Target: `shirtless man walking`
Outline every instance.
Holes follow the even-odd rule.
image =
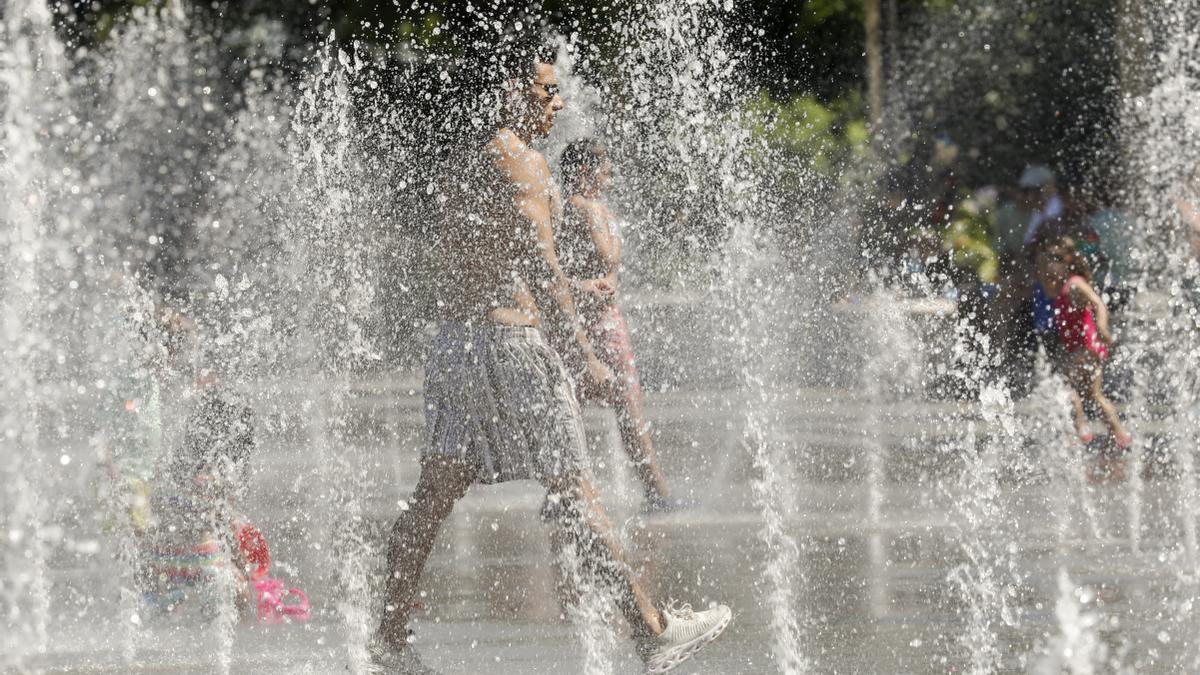
[[[580,408],[564,364],[541,331],[563,335],[596,390],[611,386],[612,373],[596,356],[577,318],[568,280],[562,274],[554,248],[553,228],[562,216],[561,200],[543,155],[528,146],[531,141],[548,133],[564,104],[559,94],[551,50],[529,44],[514,49],[516,61],[491,138],[459,163],[463,179],[447,181],[447,216],[437,253],[442,256],[447,292],[440,303],[441,323],[427,362],[424,388],[426,425],[420,475],[408,508],[395,523],[388,544],[388,571],[383,618],[370,648],[373,673],[429,673],[407,642],[407,624],[418,582],[439,529],[455,504],[473,484],[536,479],[562,507],[556,510],[555,525],[578,546],[589,565],[607,572],[648,672],[659,673],[675,668],[717,637],[730,622],[731,610],[723,605],[702,611],[657,605],[639,585],[590,482]]]

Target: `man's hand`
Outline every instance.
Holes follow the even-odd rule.
[[[576,288],[581,292],[585,294],[597,296],[601,298],[609,298],[615,293],[615,289],[607,279],[601,278],[595,279],[583,280],[576,282]]]
[[[587,357],[586,366],[587,381],[586,386],[590,393],[603,396],[607,396],[613,385],[614,375],[611,369],[594,355]]]

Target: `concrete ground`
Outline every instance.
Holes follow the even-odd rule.
[[[769,442],[778,448],[784,530],[799,547],[796,565],[785,572],[797,592],[793,608],[800,625],[799,655],[813,673],[941,673],[969,671],[981,662],[1006,672],[1062,672],[1083,658],[1097,672],[1185,672],[1198,655],[1193,602],[1200,585],[1187,564],[1187,498],[1176,471],[1130,465],[1126,479],[1094,486],[1085,480],[1083,460],[1058,471],[1062,457],[1084,458],[1083,449],[1039,436],[988,445],[1000,433],[979,419],[973,407],[947,402],[872,402],[847,393],[812,389],[782,394],[771,403]],[[309,592],[316,613],[308,625],[238,625],[222,634],[218,623],[158,619],[141,610],[134,628],[120,601],[121,569],[112,559],[113,539],[82,514],[94,507],[86,487],[56,511],[63,528],[48,560],[50,620],[46,653],[29,649],[7,656],[12,672],[215,672],[250,673],[348,673],[364,630],[373,625],[381,573],[383,537],[415,480],[420,427],[419,391],[414,381],[398,380],[343,390],[343,396],[272,396],[258,411],[264,427],[247,511],[271,540],[276,573]],[[727,633],[680,672],[775,673],[778,638],[769,609],[774,587],[764,568],[773,555],[760,536],[763,520],[752,489],[760,474],[752,464],[735,392],[649,394],[664,471],[679,494],[695,501],[695,507],[669,515],[641,516],[639,490],[623,460],[608,412],[591,408],[587,416],[597,480],[649,589],[660,599],[731,605],[736,616]],[[426,608],[414,624],[418,646],[428,663],[447,673],[583,673],[581,636],[560,617],[545,527],[536,518],[542,494],[532,482],[473,489],[448,521],[422,581]],[[623,624],[614,618],[615,642],[600,651],[605,671],[637,672],[637,663]],[[1018,407],[1022,420],[1039,413]]]

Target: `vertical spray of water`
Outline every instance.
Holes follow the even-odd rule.
[[[227,91],[237,86],[237,77],[219,65],[218,37],[186,12],[180,2],[174,1],[134,10],[100,44],[73,52],[75,59],[66,70],[76,115],[64,155],[71,170],[71,194],[54,205],[59,219],[79,229],[72,236],[80,262],[74,277],[81,290],[67,301],[91,309],[78,317],[61,317],[59,325],[72,326],[77,371],[92,371],[110,383],[99,404],[97,420],[75,419],[76,426],[100,426],[103,462],[115,484],[110,492],[105,527],[119,538],[124,633],[122,650],[129,659],[134,652],[141,599],[132,576],[140,555],[130,515],[144,509],[145,495],[133,489],[132,480],[142,488],[152,484],[152,467],[166,449],[180,447],[193,366],[212,366],[232,351],[221,331],[212,330],[210,311],[241,292],[241,282],[225,283],[231,272],[223,244],[231,228],[221,229],[217,220],[197,217],[222,175],[207,170],[217,145],[226,140]],[[205,353],[164,357],[167,341],[161,311],[169,309],[194,324]],[[222,362],[222,375],[240,374],[238,361]],[[232,646],[232,636],[227,630],[219,644]],[[232,595],[222,611],[233,614]]]
[[[798,673],[807,670],[808,665],[802,655],[802,634],[797,611],[799,601],[797,584],[803,586],[804,578],[801,566],[799,545],[788,529],[788,516],[796,512],[792,463],[788,448],[770,436],[780,420],[770,370],[772,345],[757,342],[755,338],[770,340],[769,334],[752,337],[744,332],[738,336],[738,356],[743,365],[743,386],[746,392],[744,441],[750,451],[757,474],[752,482],[753,500],[763,520],[758,534],[766,552],[763,573],[766,589],[761,600],[769,607],[774,638],[774,655],[777,666],[783,673]],[[730,254],[738,263],[730,269],[731,301],[739,308],[735,316],[744,328],[765,332],[770,330],[774,298],[768,290],[770,286],[760,275],[764,270],[752,270],[747,261],[761,244],[751,240],[748,223],[740,223],[730,243]]]
[[[1100,639],[1098,628],[1100,617],[1085,607],[1095,598],[1087,588],[1077,586],[1071,579],[1065,567],[1059,569],[1057,577],[1058,597],[1055,604],[1055,615],[1060,633],[1050,640],[1046,647],[1047,655],[1031,670],[1037,675],[1058,675],[1064,673],[1071,675],[1092,675],[1106,665],[1107,647]]]
[[[1200,667],[1200,642],[1193,639],[1198,591],[1196,509],[1200,501],[1194,455],[1200,432],[1196,417],[1200,379],[1200,345],[1195,338],[1200,327],[1200,248],[1196,244],[1200,235],[1185,218],[1190,206],[1200,204],[1200,178],[1194,160],[1200,150],[1200,111],[1194,103],[1200,92],[1200,39],[1194,27],[1200,22],[1200,3],[1195,0],[1163,0],[1123,11],[1125,45],[1123,132],[1129,169],[1128,207],[1135,220],[1134,283],[1137,294],[1130,312],[1130,328],[1122,338],[1127,343],[1135,378],[1129,413],[1137,458],[1151,450],[1169,453],[1179,466],[1180,518],[1184,529],[1182,546],[1187,571],[1182,576],[1175,634],[1187,647],[1181,669]],[[1131,477],[1131,501],[1141,498],[1141,465],[1135,464]]]
[[[1012,400],[1002,381],[990,380],[985,373],[989,351],[986,337],[978,335],[965,319],[960,319],[956,328],[957,338],[953,351],[959,367],[956,374],[967,391],[977,389],[980,418],[968,420],[961,447],[966,470],[951,496],[955,506],[959,545],[965,561],[950,571],[949,579],[956,586],[967,613],[960,641],[968,653],[970,673],[981,675],[1001,669],[1004,657],[998,631],[1003,627],[1015,627],[1019,621],[1011,603],[1021,579],[1017,564],[1017,541],[1010,517],[1009,495],[1000,485],[1000,474],[1019,446],[1020,438]]]
[[[1183,442],[1178,446],[1179,478],[1181,487],[1180,512],[1180,519],[1183,532],[1183,551],[1187,569],[1194,574],[1200,574],[1200,560],[1197,541],[1197,514],[1200,509],[1200,489],[1197,489],[1197,477],[1194,452],[1190,449],[1196,447],[1187,441],[1195,437],[1194,422],[1189,423],[1185,421],[1177,431]],[[1194,412],[1188,411],[1184,413],[1186,419],[1194,417]]]
[[[1070,416],[1070,391],[1060,377],[1052,373],[1045,351],[1040,351],[1036,361],[1035,386],[1030,397],[1033,412],[1037,417],[1031,420],[1033,431],[1041,446],[1049,445],[1044,461],[1048,475],[1047,488],[1050,509],[1055,523],[1056,553],[1059,564],[1057,579],[1057,596],[1054,612],[1058,633],[1041,647],[1041,656],[1035,660],[1033,673],[1052,673],[1090,674],[1103,667],[1108,656],[1108,649],[1101,641],[1099,632],[1101,617],[1087,608],[1095,595],[1087,589],[1078,586],[1071,580],[1068,569],[1073,554],[1081,544],[1075,514],[1077,505],[1089,525],[1093,540],[1100,540],[1102,533],[1086,479],[1086,468]]]
[[[608,594],[604,591],[605,581],[602,573],[593,566],[587,564],[587,554],[582,550],[584,539],[569,536],[567,541],[557,547],[555,563],[560,571],[563,596],[571,599],[566,606],[566,615],[579,633],[579,640],[583,649],[583,662],[580,670],[587,675],[606,675],[613,672],[617,644],[612,625],[613,617]]]
[[[219,599],[212,625],[212,629],[217,639],[216,664],[221,675],[228,675],[232,672],[234,653],[235,633],[239,619],[238,609],[234,602],[238,592],[232,569],[228,565],[217,570],[214,577],[214,589]],[[218,527],[225,523],[212,523]]]
[[[551,167],[558,167],[561,154],[569,142],[579,139],[596,137],[603,115],[603,107],[599,91],[587,83],[579,74],[580,66],[586,66],[586,55],[581,52],[580,45],[564,39],[559,42],[555,65],[556,74],[560,82],[561,94],[567,105],[555,119],[555,124],[549,136],[544,142],[546,159]]]
[[[46,651],[50,616],[47,548],[43,531],[48,513],[46,480],[53,465],[45,454],[51,451],[42,435],[42,410],[53,403],[42,399],[47,394],[46,377],[53,349],[44,319],[49,304],[46,285],[57,264],[58,245],[48,237],[58,231],[48,205],[57,195],[61,174],[53,163],[47,126],[63,123],[53,107],[64,87],[61,75],[65,58],[54,36],[49,10],[44,3],[13,1],[4,8],[0,53],[0,100],[4,104],[0,127],[0,219],[0,317],[0,348],[4,377],[3,433],[0,437],[0,453],[5,459],[3,527],[5,534],[3,578],[5,653],[10,666],[21,668],[24,655]]]
[[[184,452],[197,432],[186,423],[199,398],[196,378],[202,369],[216,374],[224,386],[237,387],[240,362],[228,359],[230,336],[214,330],[216,312],[226,312],[231,300],[242,292],[245,280],[230,282],[233,256],[211,256],[226,234],[217,221],[199,217],[218,178],[210,163],[225,136],[227,121],[219,90],[230,85],[219,64],[216,40],[177,0],[156,7],[136,8],[79,67],[78,99],[85,110],[91,144],[78,161],[94,194],[77,217],[95,222],[102,237],[101,250],[122,263],[126,298],[132,298],[126,319],[142,326],[141,342],[165,345],[170,339],[181,339],[189,345],[142,376],[153,392],[156,404],[137,411],[137,417],[157,417],[158,442],[145,445],[120,432],[111,441],[119,464],[162,464],[169,453]],[[225,674],[234,670],[236,633],[241,617],[238,582],[231,567],[214,569],[210,623],[199,633],[212,635],[214,667]],[[122,614],[129,612],[122,648],[127,661],[135,656],[140,619],[137,575],[143,554],[136,542],[125,542]],[[209,532],[226,532],[235,508],[229,495],[216,499],[206,517]],[[132,486],[123,483],[115,489],[119,509],[109,517],[128,540],[133,511],[121,504]],[[175,313],[186,326],[170,337],[161,330],[162,312]],[[237,557],[229,538],[215,537],[221,556],[232,561]],[[122,365],[129,370],[146,371],[148,366],[133,358]],[[144,485],[152,491],[163,477],[146,475]],[[160,294],[150,298],[145,289],[152,288]],[[130,466],[119,466],[118,475],[124,474]],[[137,395],[137,387],[122,392]]]
[[[310,437],[318,457],[317,470],[324,472],[330,468],[322,501],[337,508],[322,505],[315,508],[319,521],[312,524],[308,533],[326,547],[327,563],[335,568],[330,579],[339,591],[339,605],[350,662],[364,664],[369,633],[369,601],[366,583],[368,551],[362,535],[361,466],[347,431],[349,376],[355,367],[376,358],[365,324],[374,302],[371,260],[364,235],[368,216],[355,210],[359,162],[355,145],[355,120],[350,98],[351,81],[362,68],[362,62],[336,47],[331,36],[317,62],[317,67],[301,88],[300,99],[292,119],[292,168],[300,181],[295,196],[301,219],[287,224],[296,247],[294,264],[301,302],[306,304],[298,329],[309,336],[304,366],[311,372],[315,386],[308,394],[308,403],[319,408],[311,412]]]
[[[875,291],[863,308],[861,333],[870,339],[865,349],[867,356],[861,375],[861,384],[867,400],[862,421],[868,464],[868,488],[867,517],[869,524],[868,553],[872,571],[885,570],[887,561],[887,541],[882,521],[887,485],[886,467],[888,449],[882,438],[896,421],[893,414],[896,404],[917,394],[921,380],[920,365],[923,361],[918,345],[911,332],[908,319],[900,310],[893,293],[880,289]],[[886,579],[873,579],[872,584],[872,610],[875,617],[885,617],[887,612]]]
[[[770,234],[772,225],[758,169],[753,160],[756,147],[741,109],[746,92],[738,91],[737,71],[745,64],[724,28],[733,3],[664,0],[646,8],[644,16],[631,17],[629,43],[621,57],[630,76],[621,93],[636,105],[617,120],[618,137],[636,138],[640,164],[631,167],[631,183],[638,186],[641,211],[659,216],[713,221],[728,234],[717,264],[719,285],[713,290],[719,299],[714,311],[729,318],[730,342],[744,399],[737,403],[745,424],[743,440],[755,471],[751,498],[762,519],[759,535],[765,554],[761,603],[770,611],[775,666],[785,673],[803,672],[807,666],[802,654],[802,633],[797,612],[799,586],[803,585],[799,546],[789,530],[789,516],[795,512],[790,451],[771,434],[779,425],[775,377],[783,359],[781,334],[772,329],[783,319],[786,281],[775,277],[779,254]],[[676,191],[680,203],[661,203],[665,191]]]
[[[153,315],[153,303],[140,295],[136,280],[143,269],[134,254],[153,247],[160,239],[140,231],[137,242],[128,236],[144,212],[128,206],[149,180],[131,180],[123,191],[113,185],[136,174],[120,161],[138,155],[131,144],[119,152],[102,146],[103,137],[110,134],[148,142],[144,134],[119,134],[123,123],[136,116],[137,102],[118,96],[106,97],[114,70],[130,58],[127,36],[152,32],[174,35],[177,25],[162,26],[155,15],[136,14],[126,30],[115,31],[110,45],[87,56],[80,49],[67,60],[44,3],[20,3],[4,7],[3,74],[3,165],[4,221],[13,237],[6,238],[5,269],[16,293],[2,292],[12,311],[7,312],[25,347],[4,353],[18,356],[13,383],[30,376],[20,392],[9,392],[8,401],[22,401],[36,414],[23,416],[28,429],[46,428],[52,435],[52,445],[29,435],[11,468],[21,482],[10,483],[31,495],[54,495],[55,499],[19,500],[54,537],[54,545],[91,545],[99,535],[108,534],[120,563],[115,574],[104,575],[88,596],[118,599],[111,625],[121,657],[128,664],[135,658],[140,606],[132,574],[138,554],[130,515],[139,508],[125,481],[135,472],[143,479],[160,446],[126,423],[155,415],[157,399],[138,354],[147,336],[130,329],[136,315]],[[47,548],[41,535],[24,540],[35,545],[29,559],[40,572],[33,577],[42,614],[50,614],[49,573],[63,575],[63,568],[47,569]],[[47,636],[74,623],[95,620],[95,610],[64,613],[34,632]],[[102,508],[67,481],[78,478],[101,487]],[[56,565],[69,566],[83,561],[68,550],[56,556]],[[187,42],[181,37],[164,42],[176,45],[175,58],[183,57]],[[74,596],[69,582],[55,591],[57,599]],[[173,126],[164,122],[150,127],[167,136]],[[124,404],[146,404],[135,415]],[[26,648],[42,640],[25,635]],[[108,641],[88,629],[87,634],[98,642]]]
[[[224,251],[208,243],[222,240],[228,231],[198,217],[220,179],[210,163],[226,138],[227,102],[236,97],[237,74],[224,69],[222,47],[200,19],[194,22],[177,1],[163,6],[135,8],[127,18],[117,24],[104,42],[87,52],[75,69],[75,93],[84,112],[73,166],[86,178],[78,182],[92,194],[77,215],[91,223],[99,236],[93,249],[113,261],[124,261],[150,286],[170,297],[179,310],[194,311],[187,303],[194,291],[207,288],[225,261]]]
[[[1077,508],[1081,511],[1093,539],[1099,540],[1104,536],[1091,489],[1087,481],[1087,467],[1070,419],[1071,395],[1066,383],[1051,370],[1049,358],[1044,351],[1039,351],[1035,364],[1035,386],[1029,397],[1030,407],[1035,419],[1029,420],[1036,444],[1049,450],[1044,457],[1051,511],[1055,514],[1056,532],[1060,556],[1065,556],[1070,546],[1081,537],[1077,531],[1075,513]]]
[[[119,571],[119,601],[118,620],[121,658],[128,667],[136,661],[144,608],[136,577],[141,554],[135,524],[129,514],[148,507],[148,495],[130,491],[131,480],[150,481],[150,463],[161,454],[163,442],[160,357],[157,346],[164,343],[155,327],[157,314],[152,296],[130,276],[125,278],[120,292],[127,299],[122,309],[125,333],[122,337],[131,344],[144,344],[153,340],[156,348],[150,354],[137,350],[119,366],[125,368],[130,387],[115,386],[136,411],[133,423],[105,430],[101,443],[108,462],[108,493],[102,497],[102,509],[114,530]]]
[[[612,607],[604,590],[604,580],[585,564],[586,558],[575,541],[560,548],[555,562],[576,600],[567,607],[569,619],[579,632],[583,655],[582,671],[588,675],[602,675],[613,672],[617,649],[617,635],[614,631]],[[556,71],[567,106],[556,119],[554,128],[544,143],[544,154],[551,167],[557,167],[563,150],[572,140],[597,137],[597,121],[602,116],[599,92],[587,84],[577,71],[583,56],[572,41],[560,38],[556,63]],[[617,503],[630,503],[634,492],[629,480],[622,439],[614,418],[605,411],[604,459],[594,460],[596,468],[604,470],[601,480],[611,477],[604,485],[605,496]]]

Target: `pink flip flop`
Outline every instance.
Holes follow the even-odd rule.
[[[284,585],[280,579],[262,578],[253,582],[257,600],[256,606],[258,622],[265,624],[276,624],[282,621],[283,615],[281,610]]]
[[[265,624],[278,624],[286,620],[296,622],[307,622],[311,617],[310,603],[306,594],[298,588],[286,588],[282,580],[269,578],[254,581],[254,585],[257,595],[257,617],[259,622]],[[287,602],[287,598],[294,598],[292,602]]]
[[[302,623],[307,622],[310,618],[310,604],[307,595],[299,589],[295,588],[289,588],[281,598],[279,608],[282,613],[288,620]],[[297,599],[295,602],[284,602],[283,599],[290,596]]]

